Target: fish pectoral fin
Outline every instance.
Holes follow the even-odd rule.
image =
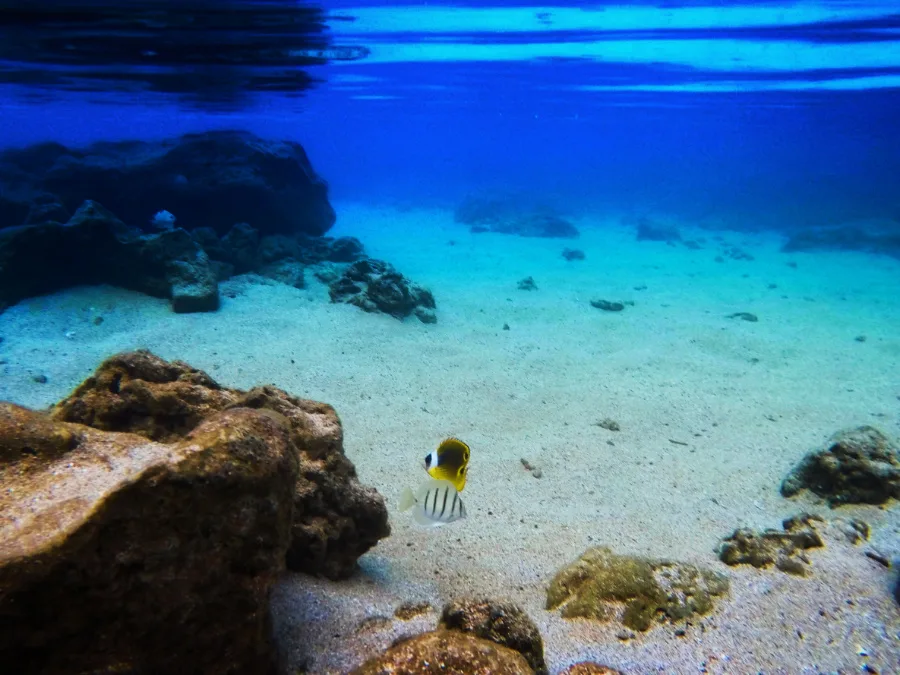
[[[416,502],[415,496],[409,487],[405,487],[401,494],[399,504],[399,510],[402,512],[406,511],[413,506]]]

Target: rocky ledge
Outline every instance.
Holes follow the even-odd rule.
[[[351,573],[359,556],[389,532],[386,509],[380,494],[359,484],[352,463],[343,455],[341,424],[330,405],[295,398],[274,387],[259,387],[246,392],[221,387],[203,372],[179,362],[166,362],[145,351],[111,357],[70,396],[46,412],[31,411],[8,403],[0,404],[0,521],[0,662],[17,664],[20,672],[171,672],[262,673],[274,671],[268,608],[270,586],[286,567],[337,579]]]

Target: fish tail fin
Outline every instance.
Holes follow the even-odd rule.
[[[415,496],[409,487],[405,487],[401,494],[399,504],[399,509],[401,512],[406,511],[414,505],[416,501]]]

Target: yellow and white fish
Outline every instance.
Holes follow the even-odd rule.
[[[444,480],[429,479],[420,486],[415,494],[407,486],[401,495],[399,507],[401,512],[414,508],[413,515],[415,521],[421,525],[434,527],[454,522],[466,517],[466,511],[458,491],[450,481]]]
[[[451,482],[460,493],[465,487],[470,453],[469,446],[460,440],[450,437],[441,442],[439,446],[425,457],[424,464],[426,470],[431,477],[438,480],[445,480]]]

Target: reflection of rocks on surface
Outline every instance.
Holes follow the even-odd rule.
[[[529,207],[521,201],[511,197],[497,198],[473,197],[465,200],[455,211],[455,221],[471,226],[471,232],[493,232],[531,237],[562,238],[575,238],[579,236],[577,228],[570,222],[546,207]]]
[[[783,531],[768,529],[760,533],[747,528],[737,529],[721,543],[718,552],[720,559],[729,565],[749,564],[757,568],[764,568],[774,564],[777,569],[793,575],[806,576],[810,574],[810,561],[805,552],[809,549],[824,547],[825,543],[816,526],[825,523],[822,519],[807,513],[784,520]]]
[[[179,312],[209,311],[218,308],[219,298],[215,273],[206,254],[184,230],[176,228],[153,234],[145,234],[137,228],[125,224],[98,203],[87,200],[65,224],[52,221],[18,227],[0,229],[0,310],[27,297],[53,292],[70,286],[105,283],[146,293],[153,296],[171,298],[173,309]]]
[[[4,618],[0,641],[0,661],[21,673],[161,672],[267,673],[273,669],[268,612],[268,592],[284,563],[291,537],[290,529],[298,467],[288,425],[273,416],[245,409],[222,410],[202,419],[190,432],[162,444],[135,434],[106,432],[0,403],[0,503],[4,517],[0,523],[0,613]]]
[[[400,320],[414,313],[423,323],[433,323],[437,320],[434,313],[435,302],[431,292],[408,280],[388,263],[372,259],[364,259],[351,264],[342,275],[330,283],[330,295],[332,302],[343,302],[355,305],[367,312],[383,312]]]
[[[686,619],[696,614],[708,614],[713,608],[713,598],[725,594],[729,585],[727,577],[686,564],[619,555],[604,547],[590,548],[576,561],[558,572],[548,588],[546,604],[548,611],[562,606],[562,616],[566,618],[584,617],[604,621],[613,619],[624,609],[621,620],[624,625],[635,630],[647,630],[660,618],[675,621]]]
[[[389,649],[383,654],[372,659],[353,671],[353,675],[443,675],[449,673],[456,673],[468,675],[530,675],[534,672],[520,653],[492,642],[457,631],[437,630],[404,640]]]
[[[539,675],[546,675],[547,667],[544,658],[543,642],[537,626],[524,611],[512,603],[473,599],[452,601],[443,608],[440,624],[440,628],[461,631],[496,643],[515,650],[524,656],[533,670]]]
[[[335,214],[327,199],[327,185],[316,175],[303,148],[298,143],[265,140],[245,131],[213,131],[160,141],[102,142],[75,151],[51,142],[0,153],[0,182],[4,187],[0,201],[0,228],[35,221],[35,211],[67,209],[71,212],[87,199],[99,201],[127,223],[144,227],[162,209],[170,211],[184,228],[209,227],[222,236],[237,222],[250,222],[265,234],[280,232],[322,235],[335,223]]]
[[[805,488],[827,500],[831,506],[849,503],[882,504],[892,498],[900,498],[900,452],[895,444],[879,430],[870,426],[862,426],[838,432],[820,449],[807,454],[782,482],[781,493],[790,498]]]
[[[354,466],[343,454],[341,424],[333,408],[326,404],[293,397],[273,386],[257,387],[247,392],[221,387],[205,373],[180,362],[166,362],[147,352],[132,352],[114,356],[103,363],[94,374],[54,408],[51,414],[57,419],[84,424],[106,431],[123,431],[139,434],[155,441],[174,442],[212,413],[233,408],[252,408],[266,411],[289,425],[291,442],[299,461],[300,475],[294,488],[295,512],[292,527],[292,542],[287,557],[290,569],[337,578],[349,575],[355,568],[357,558],[389,533],[386,508],[382,498],[375,490],[359,484]]]

